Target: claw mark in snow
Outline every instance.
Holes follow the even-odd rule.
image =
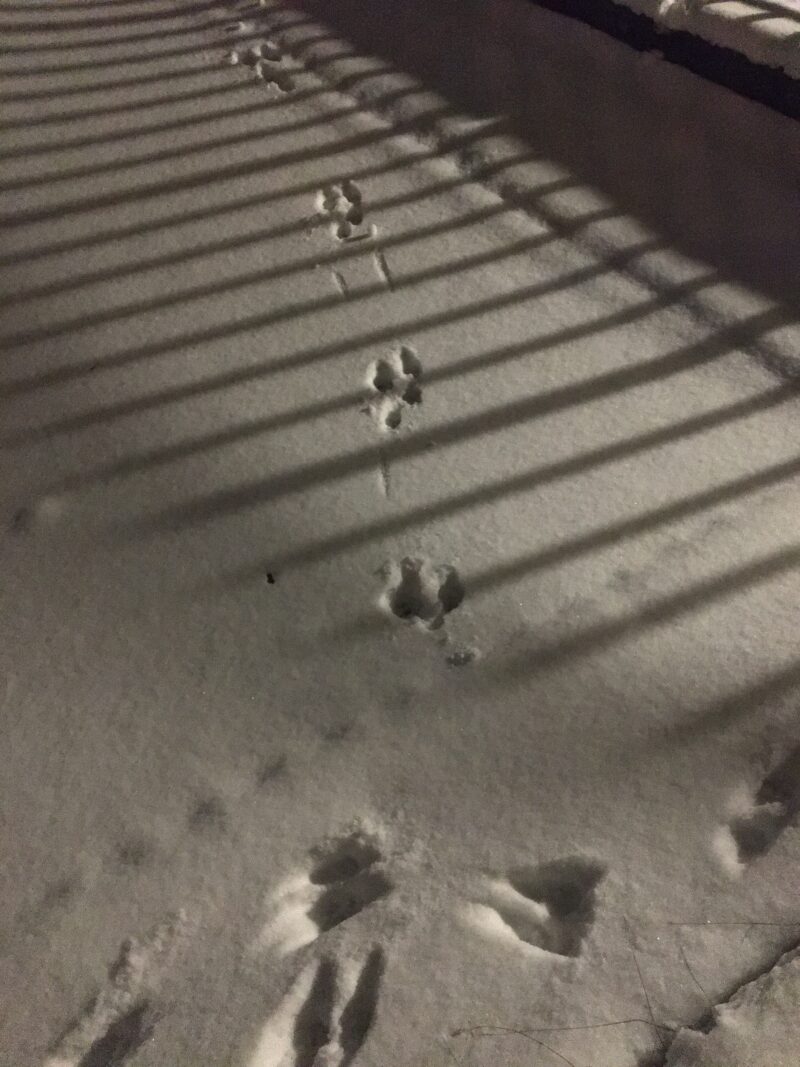
[[[375,252],[373,257],[376,271],[379,278],[391,291],[394,287],[394,282],[388,264],[386,257],[383,252]]]
[[[226,28],[226,33],[230,36],[237,36],[252,33],[255,27],[252,22],[238,21],[228,25]]]
[[[451,667],[462,667],[473,663],[478,657],[478,650],[473,648],[460,647],[455,649],[448,654],[445,658],[447,665]]]
[[[391,477],[388,457],[382,449],[379,458],[379,475],[381,490],[384,496],[389,499],[391,495]]]
[[[335,285],[341,296],[346,299],[348,296],[348,288],[344,276],[338,270],[332,270],[331,274]]]

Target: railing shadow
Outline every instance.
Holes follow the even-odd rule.
[[[412,314],[401,322],[379,327],[326,344],[305,349],[259,363],[225,371],[217,375],[128,400],[91,412],[71,415],[49,424],[12,431],[0,437],[0,448],[16,447],[57,433],[74,431],[137,412],[158,408],[228,389],[233,386],[263,380],[283,372],[318,366],[355,349],[392,342],[399,336],[419,336],[445,325],[477,319],[493,311],[513,307],[574,285],[588,282],[597,277],[598,269],[594,263],[563,276],[538,282],[502,295],[473,300],[425,315]],[[160,340],[120,351],[104,360],[104,368],[119,368],[149,361],[275,324],[289,314],[297,315],[297,309],[280,309],[274,312],[257,314],[207,327],[166,340]],[[730,344],[747,337],[749,327],[774,328],[793,320],[784,310],[772,309],[730,329],[716,339],[670,355],[667,366],[682,366],[703,356],[711,358]],[[71,366],[45,373],[30,381],[12,383],[10,389],[15,396],[28,389],[61,384],[76,377],[76,372]],[[624,264],[626,259],[651,251],[659,245],[648,242],[618,255],[604,266],[608,271]],[[330,301],[315,301],[313,308],[339,307],[340,297]],[[513,346],[514,351],[527,351],[536,347],[535,339]],[[583,326],[558,333],[562,340],[585,331]],[[527,239],[519,251],[532,251],[531,239]],[[385,294],[377,285],[370,291],[373,297]],[[79,366],[80,374],[93,367]],[[540,244],[552,238],[544,234]]]
[[[502,0],[488,4],[443,0],[433,7],[424,0],[410,0],[402,5],[375,5],[366,0],[342,0],[334,6],[319,0],[298,0],[286,10],[305,12],[357,44],[365,55],[378,56],[446,99],[454,108],[478,115],[504,114],[518,133],[539,155],[556,160],[591,186],[602,189],[621,209],[657,230],[675,247],[710,264],[779,300],[800,297],[800,248],[795,240],[797,168],[800,136],[792,123],[669,65],[642,64],[636,51],[601,38],[592,51],[589,28],[531,4]]]
[[[116,104],[110,103],[97,107],[73,110],[61,110],[42,115],[27,115],[13,119],[3,118],[0,122],[0,132],[15,130],[28,130],[37,129],[43,126],[56,126],[66,122],[77,122],[117,115],[122,116],[137,112],[170,107],[174,105],[241,93],[243,85],[227,80],[221,85],[189,89],[185,92],[162,96],[157,96],[134,101],[127,100]],[[47,143],[42,150],[49,150]],[[13,158],[13,151],[9,155]]]
[[[364,400],[363,389],[302,405],[288,410],[230,426],[210,434],[202,434],[180,442],[116,460],[54,484],[49,491],[57,494],[108,482],[255,437],[260,437],[349,410],[355,410]],[[628,325],[679,302],[692,292],[698,291],[704,285],[701,281],[678,286],[629,309],[517,344],[469,355],[428,372],[425,379],[428,386],[444,383],[492,368],[499,368],[544,352],[558,345],[600,335],[605,331]],[[797,394],[793,384],[777,388],[753,403],[752,411],[761,410],[761,403],[771,406]],[[48,433],[62,430],[83,429],[102,421],[106,411],[85,415],[81,423],[49,425],[43,432]],[[730,417],[738,417],[737,411],[751,411],[751,401],[725,410]],[[685,433],[693,432],[694,421],[690,420],[685,426]],[[659,432],[644,439],[654,442],[661,439]],[[378,451],[384,456],[385,448]]]
[[[396,438],[388,444],[307,463],[298,468],[229,488],[224,488],[168,507],[156,515],[142,519],[134,524],[135,533],[177,531],[238,512],[273,503],[283,497],[337,481],[375,468],[381,457],[391,464],[426,453],[432,440],[438,451],[480,436],[487,436],[546,415],[550,415],[631,389],[660,381],[718,359],[737,345],[748,331],[770,330],[787,321],[785,312],[770,310],[700,341],[645,362],[613,370],[579,382],[558,387],[544,394],[530,396],[454,420],[429,432],[428,438],[414,437]],[[293,364],[315,362],[328,356],[328,349],[293,356]],[[381,339],[389,338],[382,332]]]
[[[317,253],[180,287],[5,332],[6,351],[31,345],[78,354],[69,362],[5,379],[1,398],[18,402],[41,391],[80,386],[62,406],[3,434],[0,445],[8,450],[110,426],[120,419],[224,395],[237,386],[260,383],[281,374],[324,366],[349,354],[451,326],[469,326],[498,311],[513,311],[633,267],[667,243],[660,235],[514,288],[477,298],[457,291],[459,277],[575,238],[587,228],[625,213],[638,217],[637,205],[625,199],[532,235],[499,239],[493,248],[459,255],[397,275],[391,292],[376,284],[353,289],[347,300],[358,326],[341,335],[212,372],[196,370],[176,384],[157,384],[150,392],[129,396],[123,379],[92,401],[91,384],[103,372],[152,366],[208,345],[342,308],[341,294],[296,300],[265,310],[256,302],[241,313],[241,290],[299,276],[320,264],[330,268],[364,257],[364,246]],[[110,533],[128,543],[166,535],[174,536],[375,470],[380,463],[403,464],[423,457],[432,446],[444,457],[459,446],[553,417],[706,367],[797,319],[789,305],[769,307],[664,352],[574,379],[567,374],[509,402],[486,402],[421,434],[398,435],[252,477],[183,494],[180,466],[172,490],[156,511],[119,520]],[[111,268],[90,267],[67,277],[33,282],[14,293],[19,302],[67,294],[168,266],[178,271],[206,256],[297,235],[309,222],[302,218],[143,255],[136,238],[260,205],[319,189],[318,164],[378,147],[391,137],[418,130],[419,118],[339,141],[192,170],[186,174],[8,213],[2,221],[10,231],[41,223],[95,222],[95,212],[118,208],[137,211],[143,202],[297,165],[309,169],[309,178],[253,196],[227,198],[157,219],[144,218],[33,246],[26,261],[132,239]],[[255,580],[267,564],[287,572],[523,494],[775,411],[797,401],[796,386],[782,382],[741,399],[618,439],[614,437],[437,498],[303,540],[296,531],[269,559],[236,564],[216,582],[234,587]],[[788,483],[800,474],[800,459],[794,456],[735,477],[712,477],[708,487],[507,559],[494,560],[465,579],[473,597]],[[488,665],[480,676],[489,684],[512,684],[675,620],[797,568],[800,550],[794,546],[742,564],[628,613]],[[54,479],[50,492],[75,494],[251,440],[340,414],[359,403],[363,392],[353,389],[247,419],[229,415],[223,426],[119,456]],[[606,313],[561,324],[546,332],[523,329],[523,336],[452,358],[426,371],[425,387],[460,380],[646,320],[728,279],[728,262],[711,256],[711,269]],[[572,187],[574,178],[559,178],[525,194],[383,238],[366,249],[388,252],[500,221],[510,212],[539,210],[541,197]],[[224,293],[237,295],[218,320],[130,344],[131,324],[152,313],[165,319]],[[381,302],[444,279],[455,296],[424,314],[403,303],[398,320],[384,321],[375,313]],[[400,158],[352,169],[354,177],[373,176],[470,148],[489,126],[459,137]],[[80,166],[37,176],[40,186],[171,160],[187,153],[169,148],[118,163]],[[370,205],[377,211],[410,206],[428,197],[456,191],[473,177],[463,172],[411,192],[385,196]],[[505,167],[543,156],[573,161],[546,132],[515,157],[482,172],[497,179]],[[74,336],[98,327],[112,327],[125,347],[87,356]],[[109,144],[130,136],[203,126],[198,117],[112,132]],[[196,142],[192,153],[228,147],[252,153],[251,133]],[[312,130],[327,117],[314,115],[265,131],[270,135]],[[71,147],[89,150],[104,140],[89,135],[36,152]],[[314,88],[292,97],[300,105],[315,101],[327,88]],[[454,101],[447,99],[428,118],[452,117]],[[205,87],[173,99],[197,98],[224,91]],[[415,92],[404,88],[378,102],[393,104]],[[726,718],[724,709],[706,715],[711,728]],[[72,405],[83,395],[95,406],[76,411]],[[505,119],[497,119],[490,132],[506,132]],[[239,116],[270,103],[232,109]],[[67,90],[95,93],[101,83]],[[356,104],[335,114],[337,118],[359,110]],[[359,616],[355,628],[373,623]],[[225,111],[203,116],[211,122]],[[352,634],[344,625],[339,640]]]
[[[139,275],[156,269],[187,264],[204,257],[302,233],[321,223],[319,216],[313,213],[300,219],[277,224],[263,230],[250,231],[139,259],[127,257],[117,265],[12,290],[8,295],[17,303],[66,293],[91,285]],[[218,207],[176,214],[152,224],[151,228],[138,227],[135,236],[154,231],[163,233],[171,228],[194,222],[202,222],[269,203],[276,204],[302,194],[318,192],[316,181],[244,198],[228,199]],[[528,194],[506,200],[500,205],[478,214],[490,217],[530,210],[545,196],[571,188],[574,184],[571,179],[556,179],[540,186]],[[371,211],[380,211],[413,204],[427,196],[457,191],[470,179],[460,176],[428,184],[424,193],[414,192],[376,198],[371,203]],[[291,273],[301,263],[303,269],[318,266],[331,266],[364,256],[364,249],[350,245],[323,255],[291,262],[285,268]],[[482,172],[486,177],[497,178],[511,167],[534,159],[526,153],[485,168]],[[369,247],[380,251],[404,245],[422,230],[374,240]],[[356,180],[397,172],[408,162],[354,170]],[[27,261],[70,250],[71,245],[37,247],[34,255],[17,256],[9,262]],[[79,246],[83,249],[132,235],[119,231],[109,237],[101,231]],[[420,162],[433,157],[425,154],[418,158]],[[474,211],[470,217],[479,221]]]
[[[215,580],[215,588],[256,582],[269,569],[284,574],[369,544],[422,528],[435,521],[524,494],[570,477],[576,477],[673,443],[697,436],[798,400],[798,390],[785,384],[749,399],[659,429],[625,439],[456,494],[369,523],[357,525],[240,566]],[[649,511],[607,527],[499,565],[468,578],[470,597],[497,585],[657,529],[795,478],[800,472],[800,459],[793,459]],[[68,486],[63,484],[54,490],[61,491]]]
[[[364,248],[356,245],[324,255],[309,255],[296,260],[229,277],[222,281],[215,280],[160,296],[152,297],[9,334],[0,335],[0,351],[37,343],[87,329],[150,313],[184,306],[209,297],[232,292],[277,279],[284,280],[320,266],[333,268],[364,256]],[[549,232],[507,243],[502,250],[477,253],[443,265],[407,272],[393,283],[396,290],[417,286],[456,272],[465,272],[494,262],[532,252],[588,225],[615,216],[613,209],[598,209],[578,221],[563,234]],[[469,212],[457,219],[432,223],[401,235],[388,237],[371,246],[384,254],[414,243],[497,219],[513,210],[504,201],[480,210]],[[132,362],[127,354],[122,353],[99,360],[94,356],[84,362],[75,362],[46,374],[0,384],[0,397],[7,398],[39,387],[69,380]],[[302,317],[307,314],[340,306],[342,295],[333,294],[283,306],[258,323],[263,327]],[[310,224],[307,218],[289,223],[257,238],[259,245],[266,247],[269,241],[308,230]],[[359,310],[359,302],[382,290],[373,288],[363,294],[351,290],[350,302],[355,312]],[[579,279],[587,277],[590,268],[577,273]],[[645,251],[657,247],[656,242],[648,242]],[[182,263],[193,258],[186,254]]]
[[[519,679],[525,679],[602,650],[628,638],[637,636],[649,629],[657,628],[734,597],[773,579],[793,573],[800,567],[800,546],[793,545],[721,572],[678,592],[656,599],[638,610],[586,628],[564,639],[541,643],[492,667],[491,672],[501,684],[510,684]]]
[[[228,190],[222,188],[219,204],[170,212],[153,220],[130,222],[105,228],[93,224],[91,231],[77,236],[36,245],[26,241],[24,248],[0,256],[0,266],[29,262],[44,257],[120,241],[149,234],[162,234],[170,228],[221,217],[256,205],[267,206],[292,196],[318,193],[321,182],[318,176],[305,181],[264,190],[246,197],[226,195]],[[260,161],[242,166],[218,168],[207,171],[199,182],[190,177],[188,186],[167,185],[166,192],[190,190],[200,184],[204,187],[233,178],[254,176],[261,173],[262,165]],[[449,138],[446,143],[429,148],[420,148],[414,158],[416,162],[432,161],[447,155],[465,153],[485,131],[480,134],[465,134]],[[390,174],[408,166],[408,159],[399,157],[364,166],[347,168],[349,176],[358,181]],[[494,167],[490,165],[480,169],[488,178],[502,171],[503,166]],[[296,94],[292,100],[306,102],[317,93],[310,91],[305,95]],[[36,211],[32,223],[46,221],[52,215],[48,211],[43,219]],[[91,202],[82,200],[77,204],[85,206],[85,214],[91,214]],[[527,153],[519,157],[519,161],[535,158]],[[156,182],[151,188],[153,198],[158,196]],[[477,176],[471,170],[461,181]],[[383,138],[389,141],[393,132],[387,131]],[[376,136],[375,145],[382,143],[381,138]],[[266,100],[265,107],[274,103]],[[326,159],[321,151],[318,158]],[[82,213],[78,206],[75,214]]]

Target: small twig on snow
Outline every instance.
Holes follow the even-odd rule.
[[[693,982],[704,998],[709,1008],[713,1008],[713,1003],[702,985],[697,978],[689,962],[685,952],[680,933],[678,933],[677,942],[679,951],[684,964]]]
[[[666,1045],[661,1034],[661,1029],[656,1022],[650,998],[645,984],[635,949],[631,945],[631,951],[645,999],[652,1026],[655,1031],[662,1049],[666,1051]]]
[[[489,1037],[501,1035],[513,1035],[523,1037],[550,1052],[571,1067],[578,1067],[574,1063],[556,1049],[534,1036],[532,1032],[524,1030],[491,1025],[462,1028],[451,1033],[453,1037],[468,1034],[475,1037]]]

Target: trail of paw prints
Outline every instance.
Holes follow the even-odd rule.
[[[385,956],[381,947],[374,947],[360,969],[350,961],[341,965],[328,956],[302,972],[279,1007],[263,1028],[248,1067],[351,1067],[374,1025],[379,999],[381,982],[385,968]]]
[[[381,572],[386,581],[386,587],[381,600],[382,607],[397,618],[415,624],[428,631],[437,630],[443,626],[446,616],[460,606],[465,596],[464,586],[455,567],[448,565],[435,565],[425,558],[406,557],[398,563],[390,562],[383,567]]]
[[[721,829],[715,841],[716,853],[730,874],[740,874],[748,864],[767,853],[775,844],[782,833],[800,814],[800,745],[798,745],[764,778],[754,795],[737,799],[733,805],[735,811],[729,823]]]
[[[406,345],[401,345],[387,357],[378,360],[370,365],[367,376],[367,387],[369,391],[366,410],[370,412],[379,428],[385,432],[395,431],[400,428],[405,414],[422,404],[423,398],[422,380],[423,368],[422,363],[413,347]]]
[[[339,183],[324,187],[317,195],[317,209],[318,217],[327,222],[333,238],[341,242],[349,242],[363,240],[377,235],[377,229],[374,225],[365,223],[365,209],[363,195],[358,185],[349,178]]]
[[[323,934],[350,920],[391,892],[393,886],[382,867],[383,855],[376,839],[359,830],[311,851],[309,869],[284,883],[270,900],[270,915],[258,939],[257,948],[275,950],[283,957],[315,941]]]
[[[466,922],[484,936],[509,944],[513,943],[561,957],[578,957],[595,920],[597,887],[606,873],[605,865],[579,857],[572,857],[540,865],[512,869],[503,877],[486,878],[482,899],[467,906],[463,912]]]
[[[171,960],[186,929],[186,919],[183,913],[168,918],[141,940],[131,939],[122,946],[119,956],[111,966],[106,983],[79,1016],[67,1028],[54,1045],[43,1067],[118,1067],[152,1036],[159,1017],[153,1003],[161,976]]]

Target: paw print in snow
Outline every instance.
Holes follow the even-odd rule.
[[[280,887],[272,900],[270,917],[263,929],[258,942],[260,948],[276,948],[281,955],[287,955],[317,940],[320,936],[356,916],[369,906],[389,894],[393,888],[381,865],[383,857],[375,838],[358,831],[312,850],[310,868]]]
[[[317,201],[318,212],[321,217],[329,221],[331,232],[334,238],[343,242],[348,241],[361,240],[375,235],[375,227],[365,225],[363,197],[359,188],[354,181],[347,179],[341,183],[326,187],[318,194]]]
[[[367,384],[371,394],[368,407],[381,429],[391,431],[400,428],[404,411],[421,404],[423,397],[421,382],[422,374],[422,363],[413,348],[404,344],[387,358],[380,359],[371,365],[368,375]]]
[[[537,866],[514,868],[503,877],[488,878],[485,883],[483,901],[467,906],[463,915],[468,923],[482,935],[509,945],[514,944],[562,957],[578,957],[595,920],[596,890],[607,872],[604,864],[581,857],[570,857]]]
[[[228,54],[227,60],[229,64],[234,65],[241,64],[252,69],[256,78],[268,87],[273,87],[283,93],[291,91],[294,87],[294,81],[291,74],[283,67],[284,55],[279,45],[271,39],[267,39],[241,52],[233,51]]]
[[[268,86],[274,86],[278,93],[290,93],[294,87],[294,80],[287,70],[281,66],[284,57],[282,51],[272,41],[266,41],[252,49],[258,56],[253,67],[253,72],[257,78]]]
[[[433,565],[429,560],[409,557],[405,557],[399,564],[392,562],[386,565],[382,572],[388,583],[381,602],[385,609],[401,620],[414,622],[427,630],[437,630],[444,624],[445,616],[454,610],[462,603],[465,594],[464,587],[456,569],[448,565]]]

